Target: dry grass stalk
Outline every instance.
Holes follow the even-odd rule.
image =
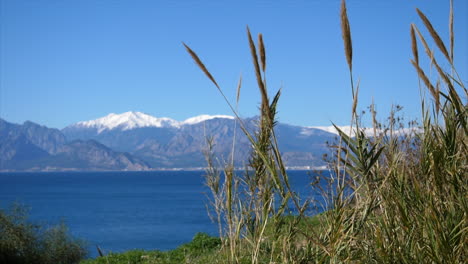
[[[447,59],[448,61],[452,63],[452,61],[446,48],[443,42],[438,34],[435,30],[430,22],[426,16],[417,8],[417,12],[423,22],[431,35],[435,43],[438,47],[439,49],[444,55]]]
[[[191,49],[184,43],[183,44],[188,52],[191,56],[195,62],[199,67],[214,84],[220,91],[220,88],[214,78],[203,63],[202,62],[195,52]]]
[[[437,71],[449,88],[449,92],[450,90],[452,95],[454,87],[449,77],[448,76],[442,69],[439,65],[436,59],[435,59],[433,51],[430,50],[428,45],[425,39],[420,32],[416,26],[414,26],[414,28],[423,44],[426,53],[431,60],[431,64],[434,65]],[[437,100],[436,96],[435,99]],[[455,98],[451,98],[454,99],[455,101]],[[431,94],[433,94],[432,91]]]
[[[355,117],[357,115],[356,110],[358,103],[359,86],[359,79],[356,87],[356,91],[353,97],[352,113]]]
[[[237,118],[234,123],[234,129],[233,140],[231,158],[231,164],[234,168],[234,158],[235,150],[236,134],[237,122]],[[240,99],[240,94],[242,83],[242,74],[241,74],[238,82],[236,96],[236,111],[238,110],[238,106]]]
[[[447,73],[443,71],[443,70],[439,65],[435,59],[433,61],[434,66],[435,66],[437,71],[443,80],[446,84],[447,85],[450,97],[450,99],[454,105],[458,105],[460,106],[462,105],[460,99],[457,94],[453,85],[450,78]],[[439,87],[437,87],[437,91],[440,91]],[[440,86],[439,82],[438,85]]]
[[[423,81],[426,86],[427,87],[434,98],[436,101],[439,96],[436,90],[424,72],[416,63],[414,60],[411,60],[411,62],[417,71],[418,75]]]
[[[422,35],[417,27],[417,26],[414,25],[414,28],[420,39],[423,44],[426,53],[431,60],[431,63],[434,57],[433,52],[434,51],[431,51],[425,39]]]
[[[454,18],[453,11],[453,0],[451,0],[450,3],[450,8],[449,23],[450,41],[450,57],[453,63],[454,57],[454,40],[453,23]]]
[[[440,108],[440,81],[438,78],[436,85],[436,89],[435,91],[437,95],[435,98],[435,102],[436,112],[439,112]]]
[[[239,78],[238,85],[237,84],[236,100],[236,105],[238,105],[240,98],[240,94],[242,83],[242,73]]]
[[[415,25],[413,24],[411,24],[410,31],[411,37],[411,41],[412,51],[414,58],[415,62],[419,65],[419,61],[418,50],[416,38],[415,33],[415,28],[414,30]]]
[[[377,137],[377,124],[376,113],[375,109],[374,98],[372,97],[371,111],[372,117],[373,129],[373,133],[375,140]]]
[[[342,37],[344,42],[346,59],[350,70],[352,70],[352,44],[350,26],[347,14],[347,12],[345,0],[342,0],[340,13],[341,23]]]
[[[255,44],[252,38],[249,27],[247,25],[247,32],[249,43],[252,58],[255,70],[258,85],[261,93],[262,99],[262,107],[264,110],[268,108],[268,101],[269,103],[267,92],[261,76],[260,68],[257,54]]]
[[[445,72],[444,72],[435,59],[433,61],[433,65],[434,65],[437,71],[444,81],[448,86],[452,86],[453,88],[453,86],[449,78]]]
[[[266,57],[265,48],[263,40],[263,37],[261,33],[258,36],[258,43],[259,47],[260,61],[263,73],[264,72],[266,71]]]

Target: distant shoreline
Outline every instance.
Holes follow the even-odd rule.
[[[86,169],[66,168],[62,169],[56,168],[37,169],[21,170],[0,170],[0,173],[26,173],[49,172],[149,172],[156,171],[154,172],[161,171],[204,171],[207,169],[204,167],[197,167],[193,168],[158,168],[143,170],[114,170],[92,169]],[[294,166],[290,167],[286,167],[286,170],[291,171],[320,171],[327,170],[327,166],[320,166],[316,167],[310,166]],[[240,171],[244,171],[244,168],[237,168],[234,170]]]

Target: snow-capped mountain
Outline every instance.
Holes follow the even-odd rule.
[[[93,120],[79,122],[71,125],[66,128],[67,129],[73,128],[74,129],[95,129],[98,134],[102,133],[104,131],[108,131],[116,129],[123,131],[139,128],[180,128],[187,125],[193,125],[214,119],[225,119],[232,120],[236,118],[228,115],[201,115],[189,118],[183,121],[179,121],[166,117],[156,117],[140,112],[130,111],[120,114],[112,113],[100,118]],[[319,130],[337,135],[338,133],[334,126],[312,126],[308,127],[303,127],[301,134],[305,136],[316,134],[318,129]],[[349,126],[338,126],[342,131],[349,135],[354,136],[354,133],[351,131]],[[370,136],[373,135],[373,128],[365,128],[365,133]]]
[[[336,135],[340,135],[339,134],[337,130],[334,126],[313,126],[309,127],[306,127],[303,131],[303,133],[307,133],[307,129],[319,129]],[[356,127],[354,126],[351,130],[351,127],[349,126],[336,126],[347,135],[354,136]],[[368,136],[373,136],[374,134],[374,129],[372,128],[362,128],[364,129],[364,133]]]
[[[110,130],[118,128],[122,130],[129,130],[137,128],[148,127],[171,127],[178,126],[179,122],[169,118],[164,117],[160,118],[157,118],[147,114],[139,112],[124,112],[126,113],[118,114],[112,113],[104,117],[99,118],[94,120],[86,121],[79,122],[70,126],[70,127],[81,128],[95,128],[100,133],[106,130]]]
[[[300,134],[309,135],[313,129],[318,129],[332,134],[339,135],[337,129],[333,126],[313,126],[309,127],[304,127]],[[394,134],[400,136],[412,134],[416,133],[420,133],[423,131],[419,128],[400,128],[393,131]],[[371,127],[366,127],[364,128],[360,127],[359,129],[364,132],[365,135],[369,137],[373,137],[374,135],[378,135],[385,132],[384,130],[380,129],[375,129]],[[351,128],[350,126],[339,126],[337,127],[347,135],[353,137],[355,136],[356,127]]]
[[[204,154],[207,147],[207,138],[214,139],[213,151],[221,163],[227,160],[233,155],[237,166],[242,167],[248,162],[251,151],[251,144],[233,116],[221,115],[200,115],[180,121],[165,117],[159,118],[139,112],[127,112],[120,114],[112,114],[93,120],[75,123],[61,130],[51,130],[27,122],[23,125],[10,124],[0,119],[0,169],[46,169],[50,167],[60,169],[80,169],[135,170],[153,168],[187,168],[204,167],[206,163]],[[330,152],[329,143],[334,144],[338,140],[336,128],[332,126],[320,126],[312,127],[296,126],[278,122],[275,130],[282,156],[286,165],[291,167],[324,166],[322,155]],[[258,127],[258,118],[246,118],[241,120],[247,131],[254,132]],[[418,132],[407,128],[392,132],[397,135]],[[339,126],[341,130],[348,134],[354,135],[349,126]],[[363,128],[366,135],[373,136],[374,132],[372,128]],[[377,135],[383,131],[376,130]]]
[[[236,138],[234,154],[241,167],[249,157],[251,144],[238,125],[235,125],[235,117],[226,115],[201,115],[189,118],[183,121],[179,121],[168,118],[159,118],[138,112],[129,112],[121,114],[113,114],[94,120],[76,123],[65,128],[62,131],[68,141],[79,140],[94,140],[114,150],[121,152],[127,152],[147,162],[153,167],[159,168],[164,167],[202,167],[205,163],[203,152],[206,147],[206,141],[208,137],[215,139],[215,152],[219,154],[221,158],[228,158],[232,153],[234,134],[238,135]],[[283,123],[278,123],[276,127],[276,134],[286,162],[290,166],[316,166],[323,165],[321,157],[328,149],[326,143],[335,140],[335,135],[326,131],[319,129],[288,125]],[[257,118],[247,118],[242,120],[248,131],[255,131],[257,124]]]
[[[95,133],[100,134],[105,131],[109,131],[116,130],[123,131],[141,128],[164,128],[179,129],[186,126],[195,125],[210,120],[217,119],[234,120],[235,117],[227,115],[201,115],[189,118],[183,121],[179,121],[165,117],[156,117],[140,112],[131,111],[120,114],[112,113],[104,117],[88,121],[83,121],[70,125],[63,130],[68,133],[71,130],[86,130],[93,129]],[[302,127],[300,134],[304,136],[310,136],[317,135],[321,132],[331,133],[338,136],[338,132],[334,126],[308,126],[306,127]],[[355,132],[355,127],[351,130],[350,126],[338,126],[338,128],[348,135],[354,136]],[[374,133],[378,133],[383,132],[378,130],[374,131],[374,128],[360,128],[368,136],[374,136]],[[412,130],[404,128],[395,133],[404,134],[412,133]]]
[[[186,120],[180,123],[183,125],[191,125],[203,122],[209,120],[218,118],[227,119],[234,119],[234,117],[233,116],[223,115],[201,115],[190,118],[186,119]]]
[[[225,115],[201,115],[190,118],[183,121],[177,121],[173,119],[165,117],[158,118],[141,112],[130,111],[120,114],[112,113],[106,116],[94,120],[86,121],[82,121],[74,124],[67,127],[68,129],[73,128],[77,129],[81,128],[96,129],[98,135],[104,131],[118,129],[122,131],[148,127],[163,128],[179,128],[185,125],[192,125],[216,118],[230,119],[234,119],[234,117]]]

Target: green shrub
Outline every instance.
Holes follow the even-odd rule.
[[[86,260],[80,263],[82,264],[116,264],[120,263],[131,264],[148,264],[152,263],[165,264],[194,263],[213,263],[220,259],[217,254],[220,248],[221,242],[220,238],[210,236],[205,233],[197,233],[191,241],[185,244],[184,244],[173,250],[165,251],[153,250],[149,251],[143,250],[132,250],[121,253],[111,253],[107,255],[90,260]]]
[[[83,242],[71,237],[66,226],[62,223],[58,225],[46,228],[40,225],[29,222],[27,218],[27,211],[23,205],[13,204],[9,210],[0,209],[0,263],[14,264],[19,263],[64,264],[77,263],[87,255],[87,252]]]
[[[191,254],[201,254],[204,252],[219,248],[220,244],[221,246],[221,241],[218,237],[214,237],[209,235],[205,233],[197,233],[194,237],[192,241],[182,246],[183,249],[187,249]]]

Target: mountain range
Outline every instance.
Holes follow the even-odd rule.
[[[139,112],[128,112],[121,114],[111,114],[94,120],[79,122],[68,126],[61,130],[46,127],[28,121],[21,125],[10,123],[0,118],[0,170],[10,170],[14,171],[31,170],[42,171],[59,170],[134,170],[203,168],[205,164],[204,152],[207,148],[207,138],[212,138],[214,143],[213,150],[220,164],[231,159],[233,152],[236,166],[243,167],[248,161],[250,150],[250,143],[240,128],[239,121],[232,116],[220,115],[201,115],[182,121],[177,121],[170,118],[159,118]],[[304,127],[278,123],[275,130],[285,163],[290,167],[315,167],[324,165],[322,155],[330,151],[325,143],[336,139],[336,131],[329,127]],[[240,120],[250,131],[256,131],[257,117]]]

